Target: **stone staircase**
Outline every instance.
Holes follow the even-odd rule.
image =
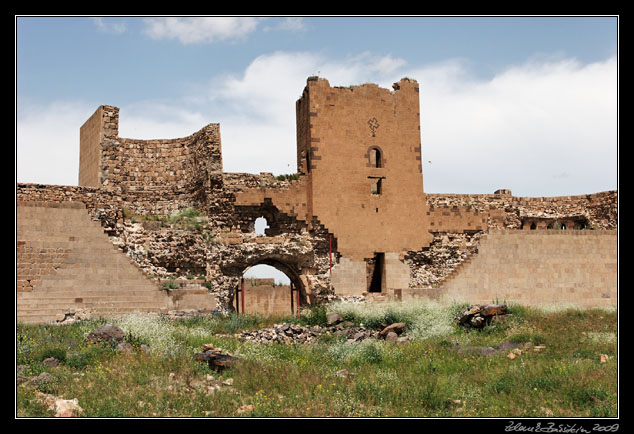
[[[583,306],[613,306],[617,304],[617,292],[618,282],[617,231],[565,230],[540,230],[534,231],[500,230],[491,232],[481,239],[477,254],[472,254],[454,269],[442,282],[438,292],[443,298],[474,303],[511,302],[534,305],[567,304]]]
[[[168,307],[169,297],[160,287],[158,283],[147,277],[120,251],[111,243],[98,222],[92,221],[84,205],[77,202],[22,202],[17,204],[17,244],[16,315],[17,321],[32,323],[45,323],[63,320],[66,315],[81,311],[89,312],[94,315],[165,311]]]

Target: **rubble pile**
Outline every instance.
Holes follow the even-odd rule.
[[[379,332],[360,326],[355,326],[351,323],[342,323],[325,327],[317,325],[313,326],[304,326],[286,323],[277,324],[270,328],[250,331],[244,331],[239,334],[238,338],[245,341],[264,344],[280,343],[287,344],[307,344],[316,343],[322,334],[334,336],[344,337],[350,342],[359,342],[369,338],[379,338]]]

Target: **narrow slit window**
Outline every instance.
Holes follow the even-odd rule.
[[[374,195],[381,195],[382,193],[382,178],[370,178],[371,182],[371,193]]]

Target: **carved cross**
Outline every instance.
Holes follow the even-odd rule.
[[[372,134],[372,137],[375,137],[375,133],[379,126],[379,124],[376,118],[374,117],[368,120],[368,124]]]

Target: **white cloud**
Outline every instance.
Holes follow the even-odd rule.
[[[302,17],[286,17],[281,21],[273,26],[267,26],[262,30],[267,31],[276,30],[289,31],[296,32],[305,30],[306,28],[304,20]]]
[[[124,23],[114,22],[110,19],[98,17],[91,18],[95,24],[100,31],[105,33],[120,34],[124,33],[126,30],[126,26]]]
[[[98,107],[89,107],[84,103],[76,101],[61,101],[42,106],[34,106],[23,103],[18,103],[18,114],[16,126],[16,182],[23,182],[62,185],[77,185],[78,181],[79,159],[79,128],[94,112]]]
[[[258,24],[261,19],[253,17],[156,17],[143,19],[146,26],[145,33],[155,39],[177,39],[183,44],[206,43],[211,43],[223,40],[242,39],[255,30]]]
[[[530,62],[509,68],[489,80],[474,80],[459,61],[425,67],[407,74],[417,78],[421,87],[421,124],[424,161],[433,161],[424,165],[425,190],[431,192],[491,193],[498,188],[510,188],[515,194],[529,196],[581,194],[616,188],[617,158],[617,93],[616,58],[585,65],[574,60],[566,59],[549,62]]]

